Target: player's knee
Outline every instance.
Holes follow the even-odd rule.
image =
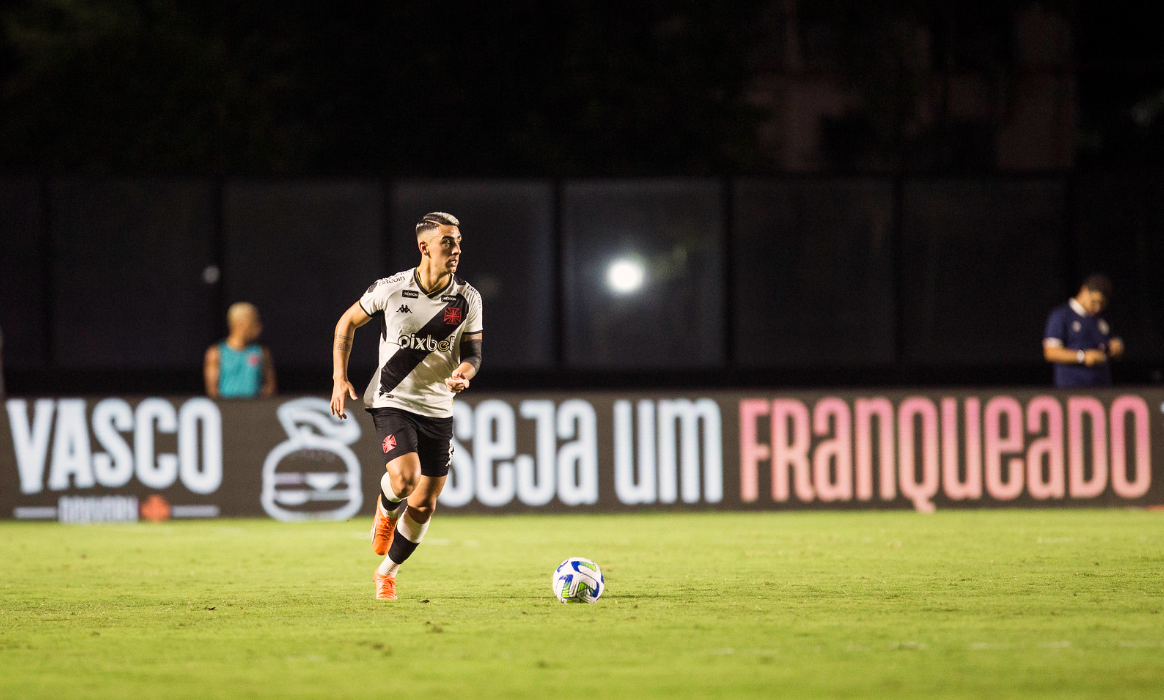
[[[418,480],[414,475],[408,474],[399,474],[397,484],[397,496],[404,497],[410,495],[414,492],[417,486]]]
[[[387,486],[397,498],[404,498],[411,494],[415,489],[419,480],[418,476],[402,470],[388,470],[382,478],[382,487]]]
[[[410,516],[416,523],[425,523],[433,516],[436,506],[435,502],[426,502],[416,506],[409,504]]]

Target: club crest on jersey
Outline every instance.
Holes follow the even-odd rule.
[[[462,320],[462,309],[456,307],[444,309],[444,323],[450,325],[460,324]]]
[[[421,350],[432,352],[436,351],[443,352],[448,352],[451,348],[451,341],[446,339],[438,341],[431,336],[420,337],[413,334],[401,335],[398,340],[399,348]]]
[[[382,444],[383,453],[387,454],[390,450],[395,448],[397,445],[394,435],[388,435],[384,440]]]

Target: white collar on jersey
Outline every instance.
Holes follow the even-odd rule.
[[[1081,316],[1086,317],[1091,316],[1082,305],[1073,297],[1068,302],[1072,310],[1076,313]]]

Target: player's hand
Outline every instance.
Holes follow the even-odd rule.
[[[447,388],[454,393],[459,393],[469,387],[470,381],[464,374],[465,373],[459,368],[454,370],[451,376],[445,380]]]
[[[1113,338],[1109,341],[1108,348],[1108,353],[1110,357],[1117,358],[1123,355],[1124,351],[1124,345],[1122,339],[1118,338]]]
[[[1107,362],[1107,354],[1100,350],[1086,350],[1084,354],[1084,364],[1087,366],[1092,366],[1105,363]]]
[[[331,401],[331,414],[337,416],[341,419],[346,419],[345,408],[345,402],[348,395],[353,400],[358,399],[357,394],[353,386],[350,381],[337,379],[333,381],[333,387]]]

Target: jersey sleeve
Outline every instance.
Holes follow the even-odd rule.
[[[481,298],[479,293],[474,293],[469,300],[467,315],[463,333],[477,333],[483,331],[482,316],[482,305]]]
[[[391,294],[391,285],[389,285],[387,279],[381,279],[373,283],[361,297],[359,303],[362,309],[367,315],[371,316],[378,312],[384,311],[388,303],[389,298]]]
[[[1067,339],[1067,320],[1066,315],[1061,309],[1057,309],[1049,315],[1044,334],[1044,346],[1063,347]]]

